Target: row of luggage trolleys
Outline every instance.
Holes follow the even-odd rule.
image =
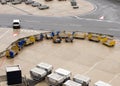
[[[47,63],[41,62],[40,64],[36,65],[36,67],[30,70],[30,74],[32,79],[39,82],[43,80],[45,80],[49,86],[89,86],[89,85],[91,81],[92,80],[88,77],[83,75],[77,74],[74,76],[73,75],[73,79],[71,79],[71,75],[72,75],[71,71],[61,68],[59,68],[55,70],[53,71],[55,72],[52,72],[53,68],[53,66]],[[111,86],[111,85],[102,81],[99,81],[95,83],[94,86]]]
[[[65,42],[73,42],[73,39],[88,39],[89,41],[100,42],[105,45],[111,47],[115,46],[115,42],[116,43],[113,36],[111,35],[103,34],[88,32],[89,33],[77,31],[73,32],[68,32],[64,31],[60,32],[58,31],[56,32],[51,32],[46,34],[46,39],[53,39],[53,42],[56,43],[61,43],[62,39],[65,39]]]
[[[26,46],[33,44],[37,41],[42,41],[44,37],[42,33],[41,34],[37,34],[32,36],[24,37],[26,38],[21,38],[14,42],[6,49],[5,56],[9,58],[14,58],[19,52],[20,51]]]
[[[27,46],[33,44],[37,41],[42,41],[45,37],[45,39],[49,39],[53,40],[53,43],[61,43],[62,41],[63,40],[68,43],[72,43],[74,39],[88,39],[89,41],[100,42],[103,44],[108,46],[111,47],[115,46],[115,41],[113,37],[113,36],[106,35],[95,33],[88,33],[76,31],[77,32],[69,32],[63,31],[59,32],[61,31],[57,31],[55,32],[50,32],[42,33],[26,37],[18,39],[18,40],[14,42],[6,49],[5,56],[7,57],[14,58],[14,56],[18,54],[20,50],[21,50],[25,47],[23,46]]]

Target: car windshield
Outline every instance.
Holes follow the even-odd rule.
[[[18,22],[14,22],[13,24],[20,24]]]

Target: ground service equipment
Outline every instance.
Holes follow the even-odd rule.
[[[49,32],[45,34],[45,38],[48,39],[52,39],[54,36],[55,35],[54,32]]]
[[[73,9],[78,9],[80,7],[78,6],[73,6]]]
[[[50,7],[46,5],[40,5],[42,6],[38,6],[38,9],[43,10],[51,8]]]
[[[22,0],[11,0],[11,3],[14,5],[23,3],[22,2]]]
[[[73,77],[73,81],[77,82],[78,83],[83,84],[80,86],[89,86],[89,84],[91,80],[90,78],[79,74],[78,74]]]
[[[5,0],[1,0],[1,4],[7,4],[7,1]]]
[[[48,2],[50,1],[54,1],[52,0],[44,0]]]
[[[59,32],[58,36],[62,38],[68,37],[67,36],[65,31],[61,31],[63,32]]]
[[[93,85],[96,86],[113,86],[109,84],[102,81],[98,81]]]
[[[44,37],[44,35],[42,33],[40,34],[35,35],[35,40],[38,41],[42,41]]]
[[[70,3],[71,1],[71,6],[77,6],[77,4],[76,0],[71,0]]]
[[[84,32],[73,32],[74,34],[73,33],[73,38],[78,39],[85,39],[86,37],[86,33]]]
[[[7,66],[6,68],[7,82],[8,85],[12,86],[16,84],[21,84],[22,82],[22,78],[21,69],[19,65],[16,65],[12,66]]]
[[[18,54],[19,50],[19,47],[15,44],[14,44],[10,46],[8,50],[6,50],[6,57],[10,58],[8,57],[13,58],[14,58],[14,56]]]
[[[72,33],[66,33],[65,42],[73,42],[73,37]]]
[[[53,39],[53,43],[61,43],[62,39],[59,37],[58,36],[54,36]]]
[[[34,1],[32,0],[25,0],[25,4],[29,5],[30,4],[34,3]]]
[[[42,5],[38,2],[35,2],[31,4],[33,7],[37,7]]]
[[[54,73],[51,74],[46,77],[46,82],[47,80],[48,85],[53,86],[62,86],[62,84],[66,81],[70,79],[71,73],[70,71],[60,68],[59,68],[55,70]]]
[[[44,80],[46,76],[52,72],[53,66],[49,64],[45,63],[41,63],[39,64],[34,68],[30,70],[30,74],[32,79],[35,80],[39,81]]]
[[[112,37],[104,36],[106,37],[102,37],[101,42],[105,45],[111,47],[115,46],[115,39],[114,41],[113,37]]]
[[[83,86],[81,84],[71,80],[67,80],[63,85],[64,86]]]
[[[20,51],[24,46],[25,44],[25,40],[23,39],[19,39],[17,42],[17,45],[19,48]]]
[[[30,36],[24,39],[25,40],[25,44],[26,46],[32,44],[36,43],[35,42],[35,37],[34,36]]]
[[[101,39],[101,35],[97,33],[93,33],[89,32],[88,35],[88,39],[89,41],[100,42]]]

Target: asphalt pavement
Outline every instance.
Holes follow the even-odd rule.
[[[79,31],[94,32],[101,33],[115,35],[116,37],[120,37],[120,31],[119,26],[120,28],[120,24],[119,22],[105,21],[93,19],[82,18],[76,17],[45,17],[35,16],[17,15],[0,15],[0,26],[3,27],[12,27],[12,20],[15,19],[19,19],[21,20],[21,24],[22,28],[31,29],[48,30],[62,30]]]
[[[114,0],[86,0],[89,1],[94,4],[95,4],[97,8],[98,9],[88,14],[80,16],[80,17],[94,19],[98,19],[102,16],[104,16],[104,20],[115,21],[120,22],[120,1]]]
[[[99,33],[110,34],[115,36],[119,38],[120,38],[120,28],[119,30],[120,24],[120,12],[119,14],[120,3],[116,2],[112,0],[87,0],[96,5],[97,9],[85,15],[80,16],[64,17],[44,17],[29,15],[13,15],[1,14],[0,17],[0,26],[3,27],[12,27],[12,20],[15,19],[20,19],[21,21],[22,28],[32,29],[49,30],[67,30],[78,31],[95,32]],[[103,19],[98,19],[101,17],[103,17]]]

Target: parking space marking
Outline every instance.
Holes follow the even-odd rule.
[[[109,82],[109,83],[113,83],[111,82],[120,76],[120,73],[116,74]]]
[[[103,61],[98,61],[100,62],[95,63],[88,71],[83,74],[84,75],[86,75],[93,70],[96,66],[102,62]]]
[[[31,15],[33,14],[24,10],[14,6],[10,4],[6,4],[9,6],[21,11],[29,15]]]

